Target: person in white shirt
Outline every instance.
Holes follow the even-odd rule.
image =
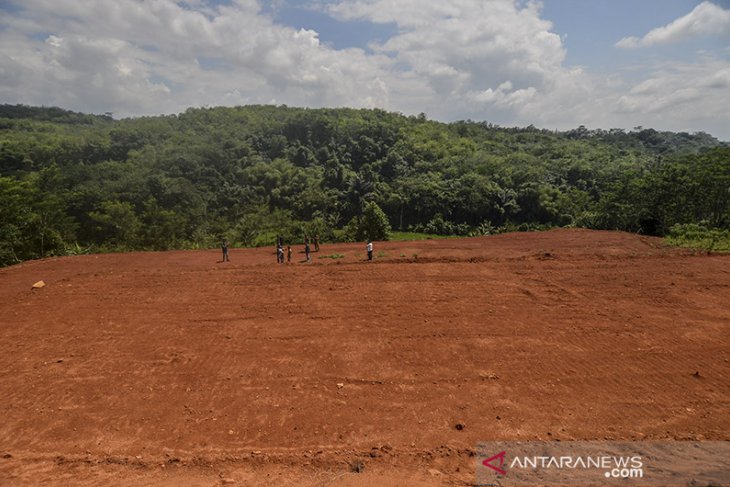
[[[368,240],[366,248],[368,257],[368,260],[372,260],[373,258],[373,245],[371,241],[369,240]]]

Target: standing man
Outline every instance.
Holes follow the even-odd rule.
[[[319,236],[317,233],[314,237],[314,250],[315,252],[319,252]]]
[[[292,249],[290,245],[288,245],[287,248],[287,263],[291,263],[292,251]]]
[[[221,242],[221,246],[223,257],[223,258],[222,262],[226,262],[230,261],[228,251],[228,243],[227,239],[223,238]]]
[[[366,246],[366,248],[369,262],[370,261],[372,261],[373,257],[373,245],[371,241],[369,239]]]
[[[307,262],[309,262],[311,258],[310,253],[310,246],[309,241],[306,237],[305,240],[305,253]]]
[[[277,263],[283,263],[283,238],[281,235],[277,235],[276,240]]]

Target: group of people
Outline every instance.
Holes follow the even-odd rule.
[[[289,245],[286,246],[286,258],[285,260],[284,240],[282,236],[278,234],[276,241],[276,245],[277,263],[291,263],[292,251],[292,247]],[[305,253],[307,262],[311,262],[311,250],[309,237],[305,235],[304,239]],[[315,252],[319,252],[319,235],[315,235],[312,240]]]
[[[284,248],[284,238],[279,234],[276,239],[276,245],[277,263],[291,263],[292,253],[292,249],[291,245],[286,245],[286,252]],[[230,261],[228,249],[229,244],[227,240],[223,239],[221,243],[223,258],[222,262],[228,262]],[[306,262],[311,262],[311,250],[309,238],[305,234],[304,241]],[[373,260],[373,244],[369,239],[367,242],[366,248],[368,260]],[[319,252],[319,236],[315,235],[312,240],[315,252]]]

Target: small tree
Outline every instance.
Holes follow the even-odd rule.
[[[89,217],[96,223],[97,241],[104,244],[110,244],[117,248],[131,249],[135,248],[139,241],[139,237],[142,226],[140,221],[135,212],[134,206],[130,202],[114,201],[104,201],[101,205],[100,211],[94,211],[89,213]]]
[[[356,240],[388,240],[391,229],[391,227],[387,217],[380,207],[374,202],[367,202],[364,207],[362,216],[357,227],[357,231]]]

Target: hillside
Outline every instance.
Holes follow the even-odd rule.
[[[676,224],[701,223],[711,228],[730,228],[730,147],[709,135],[663,132],[642,128],[634,131],[577,129],[559,132],[527,128],[504,128],[485,122],[464,121],[446,124],[379,110],[315,109],[265,106],[194,108],[177,115],[115,120],[106,115],[86,115],[59,109],[3,105],[0,109],[0,253],[0,266],[40,257],[112,250],[208,248],[225,238],[238,245],[270,244],[275,234],[283,234],[289,242],[301,242],[304,234],[318,234],[327,241],[352,239],[365,202],[374,202],[383,210],[393,229],[448,235],[475,235],[561,226],[622,230],[664,236]]]

